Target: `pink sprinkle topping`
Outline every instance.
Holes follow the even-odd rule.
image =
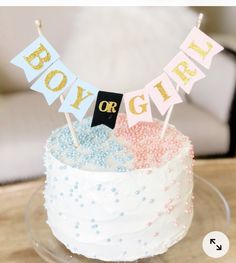
[[[185,136],[174,127],[173,126],[169,126],[163,139],[160,138],[160,136],[163,124],[159,121],[156,120],[152,122],[141,122],[129,128],[125,114],[119,114],[117,118],[116,127],[114,131],[116,137],[120,138],[126,141],[127,146],[132,153],[134,157],[134,168],[138,169],[143,168],[154,167],[158,167],[162,165],[172,159],[180,150],[187,142],[190,148],[189,155],[192,159],[193,155],[193,150],[188,137]]]

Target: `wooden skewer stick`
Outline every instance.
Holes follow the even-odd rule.
[[[70,131],[73,141],[75,147],[79,147],[79,145],[76,135],[75,130],[72,123],[69,113],[67,113],[65,112],[64,114]],[[39,35],[41,36],[43,35],[42,30],[42,24],[41,20],[37,19],[36,21],[35,19],[35,24]],[[60,100],[62,104],[64,101],[64,96],[62,95],[60,95]]]
[[[174,106],[174,104],[173,104],[168,111],[166,117],[164,121],[163,127],[161,133],[161,140],[164,136],[169,122]],[[197,28],[200,28],[203,18],[203,13],[200,13],[198,17],[197,26]],[[179,92],[179,90],[180,86],[178,84],[176,87],[176,91]]]

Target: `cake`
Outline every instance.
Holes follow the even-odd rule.
[[[193,181],[192,165],[193,161],[193,151],[191,141],[173,126],[169,124],[164,139],[159,138],[163,123],[155,119],[152,123],[141,122],[130,128],[128,126],[125,114],[118,114],[116,125],[113,130],[103,125],[91,127],[91,117],[86,117],[81,123],[75,121],[74,125],[80,146],[75,148],[72,141],[68,127],[64,126],[54,131],[47,141],[45,155],[46,181],[44,194],[47,217],[47,222],[54,236],[72,252],[90,258],[106,261],[131,261],[164,253],[185,236],[191,224],[193,213],[192,197]]]

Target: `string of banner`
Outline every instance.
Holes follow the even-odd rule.
[[[58,112],[64,112],[73,140],[75,147],[79,146],[74,128],[69,113],[72,113],[81,122],[92,103],[96,100],[91,126],[95,126],[103,124],[112,129],[114,128],[122,99],[123,97],[127,116],[128,125],[131,127],[141,121],[152,122],[152,116],[149,98],[152,100],[162,116],[166,114],[164,124],[161,133],[163,139],[174,105],[183,102],[178,92],[180,87],[189,95],[194,84],[206,76],[194,62],[196,62],[207,69],[210,68],[213,57],[224,49],[223,47],[210,37],[200,30],[203,14],[199,14],[197,26],[194,27],[180,46],[180,50],[177,54],[163,69],[163,73],[147,84],[144,88],[123,94],[105,91],[100,90],[92,85],[81,80],[64,65],[56,51],[43,35],[41,29],[42,26],[40,20],[35,20],[39,35],[37,39],[11,60],[11,63],[23,69],[27,79],[30,82],[38,77],[31,87],[32,90],[39,92],[43,94],[48,104],[51,105],[54,101],[60,97],[61,105]],[[65,98],[62,93],[71,88]],[[172,83],[176,82],[176,87]]]

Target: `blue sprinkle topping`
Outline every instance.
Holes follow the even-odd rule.
[[[123,166],[118,166],[116,169],[117,172],[126,172],[127,170],[127,168]]]
[[[91,123],[92,117],[86,118],[81,122],[77,121],[73,123],[74,127],[79,143],[79,148],[74,147],[71,135],[68,126],[65,126],[54,131],[48,140],[47,146],[54,157],[64,163],[66,163],[58,168],[62,170],[67,168],[67,165],[77,168],[85,169],[104,170],[110,170],[120,172],[127,172],[132,166],[133,157],[123,142],[118,141],[114,136],[113,130],[104,125],[100,125],[95,127],[91,127]],[[68,178],[64,179],[68,181]]]

